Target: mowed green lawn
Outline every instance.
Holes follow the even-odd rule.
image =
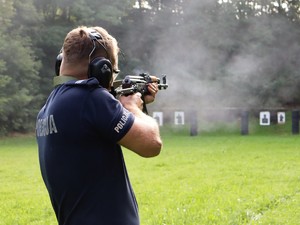
[[[129,174],[139,205],[142,225],[165,225],[250,224],[296,225],[300,223],[300,135],[252,135],[242,136],[238,134],[214,135],[205,134],[192,137],[187,133],[167,133],[163,133],[164,148],[159,156],[155,158],[145,159],[125,150],[125,157]],[[46,190],[41,178],[38,164],[37,149],[34,137],[17,137],[0,139],[0,225],[57,225]]]

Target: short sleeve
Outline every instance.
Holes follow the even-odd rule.
[[[97,88],[92,91],[90,97],[88,98],[86,107],[84,110],[84,116],[88,122],[89,126],[92,126],[97,133],[107,140],[114,142],[119,141],[129,130],[132,126],[134,121],[134,115],[125,108],[122,105],[119,101],[114,98],[106,89],[102,88]]]

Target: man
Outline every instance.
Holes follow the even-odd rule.
[[[158,124],[154,119],[142,112],[143,102],[139,93],[127,96],[120,96],[118,101],[109,91],[115,76],[111,73],[118,70],[118,57],[119,49],[116,40],[105,29],[98,27],[79,27],[67,33],[62,50],[62,60],[59,70],[60,76],[56,77],[56,85],[37,117],[36,132],[39,151],[39,159],[42,176],[48,191],[59,225],[139,225],[139,220],[137,204],[127,173],[122,153],[121,145],[143,157],[152,157],[159,154],[162,146]],[[144,99],[148,103],[154,100],[158,85],[152,84],[148,88],[150,94]]]

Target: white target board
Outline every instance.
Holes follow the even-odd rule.
[[[174,121],[175,125],[184,125],[185,123],[185,117],[184,112],[180,111],[175,111],[174,116]]]
[[[285,112],[277,112],[277,120],[278,124],[285,124],[286,120],[286,117]]]
[[[269,126],[270,124],[270,112],[268,111],[264,111],[260,112],[260,125],[265,126]]]
[[[157,122],[159,125],[159,126],[163,126],[163,112],[153,112],[153,117]]]

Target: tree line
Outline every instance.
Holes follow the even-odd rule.
[[[249,107],[259,104],[273,106],[299,105],[300,101],[300,77],[298,57],[300,53],[300,3],[296,0],[207,0],[203,1],[171,0],[96,0],[4,0],[0,4],[0,135],[16,132],[26,132],[34,130],[35,118],[38,111],[51,91],[55,60],[67,32],[80,25],[92,26],[97,25],[104,27],[117,38],[121,49],[120,63],[121,75],[141,72],[162,73],[170,73],[169,79],[174,81],[173,86],[179,85],[181,77],[187,77],[217,90],[221,88],[228,91],[229,96],[244,96],[240,99],[228,98],[218,102],[224,106],[231,106],[239,101]],[[201,98],[206,94],[203,87],[194,97]],[[210,95],[220,99],[223,94],[213,91]],[[189,88],[182,87],[178,93],[184,95]]]

